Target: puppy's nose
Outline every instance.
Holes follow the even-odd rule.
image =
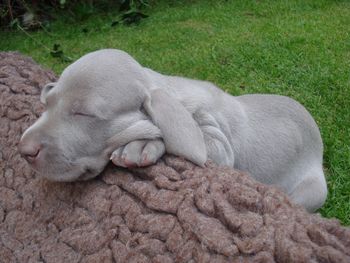
[[[40,143],[39,143],[32,141],[25,141],[27,142],[21,141],[19,145],[19,151],[22,157],[26,159],[29,163],[33,163],[39,154],[41,147]]]

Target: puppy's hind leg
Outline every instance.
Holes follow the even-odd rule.
[[[117,149],[112,153],[111,158],[112,161],[115,165],[123,167],[142,167],[151,165],[155,163],[165,152],[165,147],[163,142],[160,138],[155,140],[139,140],[133,141],[124,146]]]
[[[323,171],[321,165],[311,165],[311,167],[306,173],[303,177],[304,178],[295,188],[289,196],[296,203],[301,205],[305,207],[307,211],[311,212],[315,211],[323,205],[326,199],[327,195],[327,186]]]

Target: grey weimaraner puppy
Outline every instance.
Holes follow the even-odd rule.
[[[137,166],[145,166],[155,163],[165,152],[184,157],[201,167],[209,158],[220,165],[225,165],[249,172],[258,181],[268,184],[275,184],[288,194],[294,201],[313,211],[323,205],[327,195],[327,188],[322,166],[323,145],[318,127],[308,112],[297,102],[287,97],[272,95],[247,95],[234,97],[224,92],[211,83],[179,77],[166,76],[143,67],[128,54],[119,50],[108,49],[89,53],[66,68],[57,82],[48,84],[42,91],[41,100],[46,106],[46,110],[42,115],[23,135],[19,146],[21,154],[25,157],[35,170],[50,180],[57,181],[85,180],[94,177],[102,171],[111,158],[115,165],[126,167]]]

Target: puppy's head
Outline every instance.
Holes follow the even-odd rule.
[[[146,95],[145,86],[146,79],[141,66],[126,53],[118,50],[100,50],[84,56],[66,68],[57,82],[48,84],[42,91],[41,100],[46,106],[46,110],[38,120],[24,132],[19,145],[19,149],[21,153],[37,172],[51,181],[69,181],[90,179],[100,173],[108,162],[110,152],[106,151],[108,139],[117,133],[127,128],[134,122],[144,118],[140,110]]]

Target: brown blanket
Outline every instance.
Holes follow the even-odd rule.
[[[257,183],[246,174],[227,168],[220,168],[209,162],[204,170],[182,159],[169,156],[165,157],[156,165],[144,169],[124,170],[110,166],[97,178],[88,182],[66,183],[51,183],[38,177],[19,156],[17,146],[21,134],[38,116],[42,110],[38,97],[42,85],[55,79],[54,73],[42,69],[30,59],[19,54],[2,52],[0,56],[0,233],[0,262],[70,262],[267,262],[350,262],[350,229],[344,228],[335,220],[324,219],[317,215],[308,214],[302,208],[291,204],[286,196],[275,188]]]

